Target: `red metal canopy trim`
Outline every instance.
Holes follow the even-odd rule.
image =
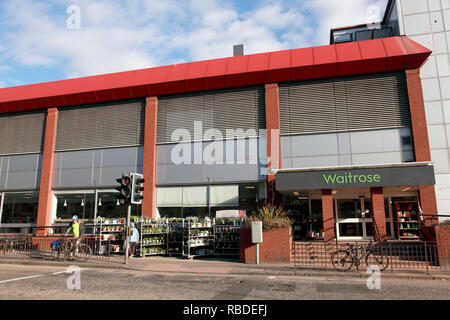
[[[420,68],[432,51],[404,36],[388,38],[281,51],[209,60],[101,75],[43,83],[0,89],[0,113],[23,111],[103,102],[152,96],[254,85],[266,83],[313,79],[360,74],[412,69]]]

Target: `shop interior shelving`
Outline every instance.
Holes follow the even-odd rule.
[[[140,222],[138,228],[140,231],[140,240],[139,251],[141,257],[155,255],[164,255],[168,254],[169,248],[169,224],[167,223],[155,222],[157,223],[145,222]]]
[[[420,219],[419,214],[419,205],[418,201],[395,201],[395,210],[396,222],[398,238],[401,240],[420,240],[421,236],[419,224]]]
[[[182,252],[185,257],[189,259],[194,257],[207,256],[214,256],[214,221],[208,220],[201,222],[194,220],[186,219],[183,223],[183,233]]]

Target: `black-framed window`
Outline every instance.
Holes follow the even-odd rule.
[[[36,223],[37,219],[37,215],[39,198],[39,191],[31,191],[29,192],[7,192],[3,193],[4,197],[3,203],[2,220],[1,222],[4,224],[13,223]]]

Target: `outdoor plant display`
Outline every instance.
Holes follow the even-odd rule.
[[[245,218],[217,218],[215,226],[215,255],[224,256],[239,256],[240,229],[245,226]]]
[[[191,228],[210,228],[212,225],[211,219],[207,217],[203,220],[201,220],[197,217],[187,217],[186,219],[186,223],[189,223]]]
[[[158,245],[163,244],[166,242],[163,236],[159,236],[155,237],[146,237],[142,239],[142,245]]]
[[[241,226],[244,222],[244,218],[216,218],[215,220],[215,224],[217,225],[224,226]]]
[[[144,226],[142,230],[143,233],[146,234],[150,234],[165,233],[167,232],[167,228],[165,227],[147,226]]]

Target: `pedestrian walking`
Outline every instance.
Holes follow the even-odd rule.
[[[135,255],[136,245],[139,241],[139,232],[135,226],[135,224],[133,223],[131,223],[130,228],[131,229],[130,232],[131,234],[129,238],[129,253],[130,257],[136,256]]]

